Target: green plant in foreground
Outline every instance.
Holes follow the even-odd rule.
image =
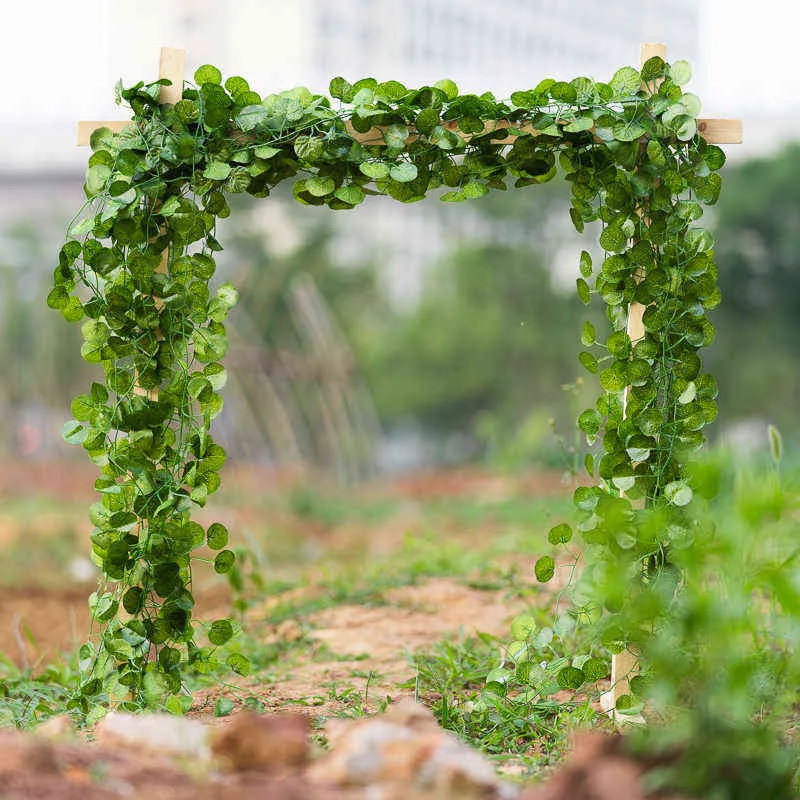
[[[606,551],[608,564],[665,559],[671,528],[636,540],[624,528],[637,514],[620,490],[680,517],[694,496],[686,461],[703,443],[702,427],[716,415],[714,379],[702,373],[698,350],[714,337],[706,312],[718,303],[710,233],[693,224],[719,193],[723,152],[697,134],[698,97],[681,89],[691,75],[685,61],[669,65],[656,56],[639,71],[623,66],[607,84],[583,77],[567,82],[549,79],[502,102],[489,93],[462,96],[451,80],[412,90],[395,81],[333,79],[329,98],[301,88],[261,98],[240,76],[224,81],[215,66],[202,66],[175,105],[159,105],[160,81],[117,90],[133,111],[133,123],[116,135],[105,128],[94,132],[85,185],[88,204],[70,226],[47,302],[71,322],[82,322],[84,359],[102,368],[104,379],[74,399],[64,438],[83,447],[102,473],[94,485],[102,498],[92,506],[92,554],[105,576],[89,605],[99,629],[81,651],[82,682],[74,702],[85,709],[98,700],[156,704],[179,691],[187,670],[201,669],[235,633],[233,621],[223,618],[199,629],[194,622],[191,565],[197,548],[209,547],[217,573],[229,573],[236,561],[224,525],[199,526],[190,516],[218,487],[226,453],[209,434],[213,419],[221,412],[227,342],[224,321],[239,295],[228,283],[213,289],[217,220],[229,215],[228,194],[245,193],[264,198],[282,181],[293,179],[296,200],[337,210],[353,209],[372,193],[411,203],[442,186],[444,202],[462,201],[505,189],[510,178],[517,189],[549,181],[561,170],[572,187],[571,219],[580,232],[586,222],[602,221],[601,245],[608,255],[597,269],[586,251],[581,255],[577,294],[588,305],[592,289],[603,298],[612,332],[606,337],[584,324],[581,364],[599,375],[603,393],[595,407],[580,414],[579,426],[593,440],[602,435],[602,452],[586,464],[602,485],[581,490],[583,539]],[[644,338],[633,343],[625,332],[626,308],[634,300],[646,305]],[[244,655],[231,654],[229,667],[244,674],[250,668]],[[548,556],[537,563],[537,576],[545,579],[555,566]],[[555,535],[564,542],[572,532],[562,528]],[[628,385],[627,410],[623,415],[622,392]]]
[[[609,565],[603,550],[585,543],[582,556],[585,565],[561,603],[555,622],[530,613],[517,618],[511,628],[511,643],[502,648],[503,659],[488,674],[474,704],[448,721],[453,730],[464,730],[476,704],[481,712],[500,708],[468,736],[475,742],[495,728],[493,718],[511,715],[530,737],[538,735],[525,716],[543,700],[554,700],[559,689],[582,689],[608,674],[604,653],[629,646],[639,655],[639,673],[630,680],[631,693],[618,699],[617,713],[645,714],[649,725],[629,732],[631,750],[661,765],[646,776],[653,787],[705,798],[791,798],[799,791],[800,743],[798,736],[797,687],[800,683],[800,550],[798,546],[800,497],[796,477],[727,466],[717,458],[694,464],[691,480],[716,498],[694,503],[679,522],[658,508],[643,510],[623,528],[632,537],[650,536],[653,529],[672,526],[668,567],[651,572],[633,552]],[[770,431],[771,451],[777,467],[780,460],[780,436]]]

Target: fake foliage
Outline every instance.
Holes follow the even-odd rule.
[[[670,548],[687,546],[691,537],[683,519],[698,487],[689,472],[688,461],[704,442],[702,428],[716,417],[716,381],[702,372],[698,350],[712,341],[714,331],[706,315],[719,301],[710,233],[693,224],[719,194],[723,151],[697,135],[698,97],[681,90],[691,74],[685,61],[669,65],[656,56],[638,70],[623,66],[607,84],[581,77],[565,82],[548,79],[501,102],[490,95],[461,95],[451,80],[412,90],[395,81],[333,79],[328,98],[302,88],[261,98],[240,76],[224,81],[215,66],[201,66],[176,105],[159,105],[160,81],[118,89],[118,100],[131,106],[134,122],[117,135],[105,128],[94,132],[85,186],[88,203],[69,228],[47,302],[69,321],[82,323],[84,359],[102,367],[104,378],[74,399],[64,438],[83,447],[101,472],[95,484],[100,498],[91,508],[93,558],[105,575],[89,604],[99,630],[81,650],[82,684],[74,702],[86,709],[99,700],[154,704],[180,692],[186,671],[211,669],[237,626],[228,618],[201,625],[193,621],[192,559],[211,559],[218,574],[236,570],[226,528],[217,522],[204,529],[190,517],[219,486],[225,452],[211,437],[212,420],[221,412],[227,343],[224,320],[238,298],[233,285],[214,288],[217,219],[229,216],[228,194],[245,193],[266,198],[274,186],[291,179],[298,202],[341,210],[355,208],[369,195],[385,195],[409,204],[437,190],[445,203],[477,198],[491,191],[542,184],[562,172],[572,186],[571,216],[576,228],[600,219],[603,263],[582,252],[576,289],[584,305],[597,293],[606,305],[609,332],[583,326],[581,364],[599,377],[602,394],[577,422],[598,452],[585,465],[598,484],[575,491],[584,551],[601,588],[604,570],[640,581],[669,565]],[[558,670],[556,683],[569,689],[606,675],[605,663],[593,658]],[[646,305],[644,338],[633,343],[626,333],[627,308],[632,301]],[[641,500],[663,514],[664,525],[644,525],[630,500]],[[594,595],[586,604],[587,613],[619,607],[623,597]],[[554,574],[554,560],[546,555],[536,563],[536,576],[544,582]],[[568,544],[574,531],[564,524],[549,532],[552,544]],[[248,673],[248,660],[236,652],[226,660],[236,672]],[[166,705],[177,710],[186,699],[173,696]],[[628,640],[620,630],[613,645],[623,648]]]

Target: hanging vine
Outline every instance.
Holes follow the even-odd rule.
[[[224,525],[199,526],[190,516],[218,487],[226,453],[211,437],[212,420],[222,411],[226,348],[225,318],[238,299],[234,286],[210,287],[215,271],[216,221],[229,215],[228,195],[242,193],[265,198],[276,185],[292,179],[297,201],[346,211],[378,193],[409,204],[436,190],[445,203],[477,198],[491,191],[549,182],[560,170],[572,185],[571,217],[578,232],[589,222],[601,221],[602,265],[582,252],[576,290],[586,305],[595,292],[605,302],[610,331],[603,335],[584,323],[580,363],[599,377],[602,394],[577,422],[598,451],[585,465],[598,484],[577,489],[574,502],[583,515],[578,528],[597,570],[623,563],[656,570],[664,565],[694,491],[686,466],[716,413],[714,379],[703,373],[698,350],[712,341],[714,331],[706,315],[719,301],[710,233],[693,224],[718,197],[724,153],[697,134],[699,99],[681,89],[691,75],[687,64],[654,58],[639,71],[623,66],[607,84],[581,77],[568,82],[549,80],[500,102],[489,93],[461,95],[451,80],[412,90],[395,81],[333,79],[328,98],[302,88],[261,98],[240,76],[224,81],[215,66],[201,66],[176,105],[158,105],[159,81],[117,90],[133,112],[132,124],[119,133],[95,130],[85,184],[87,204],[69,228],[47,303],[71,322],[82,322],[83,358],[102,367],[104,379],[74,399],[64,438],[83,447],[101,472],[95,486],[101,498],[90,509],[92,552],[105,577],[89,603],[100,632],[81,649],[82,683],[78,702],[87,705],[98,697],[150,703],[180,690],[186,668],[203,668],[236,632],[231,619],[216,620],[199,631],[193,619],[191,568],[198,548],[210,547],[217,573],[230,572],[235,560]],[[668,510],[675,524],[645,534],[630,499]],[[633,343],[626,332],[627,307],[633,301],[646,305],[644,337]],[[556,564],[548,555],[535,564],[538,579],[549,580]],[[551,543],[566,544],[573,530],[562,524],[550,532]],[[237,672],[248,672],[247,658],[235,653],[227,662]]]

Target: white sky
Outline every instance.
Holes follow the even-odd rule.
[[[119,115],[113,104],[113,85],[119,77],[134,78],[142,65],[117,63],[125,49],[118,53],[108,36],[109,7],[120,2],[135,4],[135,0],[7,0],[3,9],[3,35],[0,39],[0,67],[4,76],[0,123],[106,117]],[[761,0],[757,4],[744,0],[698,0],[703,6],[700,62],[695,69],[696,77],[690,87],[704,99],[704,111],[738,116],[800,114],[800,98],[795,72],[796,32],[800,26],[800,4],[793,0]],[[154,74],[157,64],[153,63],[150,74]],[[229,0],[232,9],[238,0]]]

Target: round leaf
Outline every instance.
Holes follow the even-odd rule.
[[[208,638],[210,643],[217,646],[225,644],[233,635],[233,626],[230,620],[225,619],[215,621],[210,627],[208,633]]]
[[[198,86],[208,83],[220,85],[222,80],[222,74],[218,68],[210,64],[206,64],[198,68],[194,74],[194,79]]]
[[[555,570],[555,560],[550,556],[543,556],[536,561],[534,568],[535,577],[540,582],[544,583],[549,581],[553,577]]]
[[[399,164],[393,165],[390,170],[390,175],[393,180],[402,183],[413,181],[418,176],[418,170],[415,164],[408,162],[402,162]]]
[[[307,179],[305,183],[306,190],[312,195],[316,197],[323,197],[334,192],[336,185],[332,178],[324,176],[314,176]]]
[[[561,523],[551,528],[548,534],[548,541],[553,545],[565,544],[569,542],[573,535],[571,527],[566,523]]]
[[[448,100],[454,100],[458,95],[458,88],[455,82],[449,79],[443,79],[435,83],[435,87],[441,90],[446,96]]]
[[[214,523],[207,529],[207,542],[209,547],[215,550],[219,550],[226,546],[228,542],[229,536],[227,528],[220,523]]]
[[[562,689],[569,690],[576,690],[583,684],[585,679],[584,672],[576,667],[568,666],[559,671],[556,677],[558,684]]]
[[[664,495],[667,501],[677,506],[685,506],[689,504],[694,496],[692,490],[685,481],[674,481],[664,486]]]
[[[230,550],[222,550],[216,557],[214,563],[214,568],[217,573],[224,574],[228,572],[233,568],[236,558],[234,553]]]
[[[689,82],[692,76],[692,70],[690,64],[684,60],[680,60],[675,62],[670,66],[669,71],[670,76],[673,82],[679,85],[683,85]]]

